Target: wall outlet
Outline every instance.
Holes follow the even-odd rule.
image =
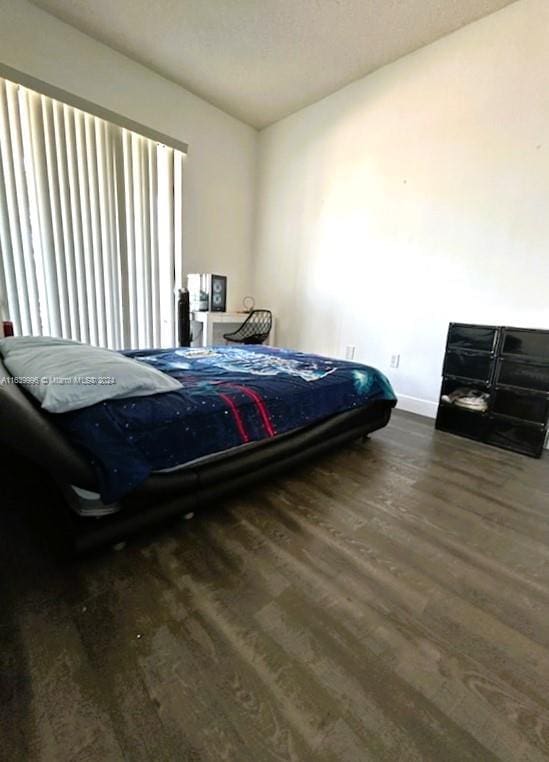
[[[399,368],[400,362],[400,354],[395,354],[391,355],[390,363],[390,367],[395,369]]]
[[[355,345],[347,345],[345,349],[345,359],[348,360],[353,360],[355,355],[356,347]]]

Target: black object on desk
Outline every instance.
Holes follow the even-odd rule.
[[[179,289],[177,297],[177,321],[178,345],[184,347],[189,347],[191,344],[192,338],[190,326],[190,308],[189,293],[187,289],[183,288],[184,289]]]
[[[435,428],[535,457],[541,457],[546,439],[549,411],[549,331],[543,330],[450,323],[446,346],[441,393]],[[474,410],[475,401],[479,403]]]

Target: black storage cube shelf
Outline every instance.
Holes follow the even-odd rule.
[[[445,377],[450,376],[487,382],[490,380],[492,367],[490,354],[461,351],[449,349],[446,354],[443,373]]]
[[[441,395],[449,395],[465,386],[470,385],[470,382],[456,376],[452,376],[448,375],[443,377],[441,392]],[[474,383],[475,387],[478,387],[479,391],[487,391],[490,386],[488,382],[476,381]]]
[[[498,328],[491,327],[472,325],[454,323],[450,325],[448,333],[447,346],[459,349],[466,349],[490,352],[494,351],[498,333]]]
[[[494,416],[489,418],[483,441],[510,450],[535,457],[540,457],[542,453],[545,439],[545,431],[541,428],[525,424],[515,420]]]
[[[436,427],[441,430],[478,440],[481,440],[485,432],[486,426],[486,417],[479,413],[466,410],[450,405],[440,404],[437,416]]]
[[[492,395],[492,409],[493,413],[515,418],[534,423],[544,425],[549,413],[549,400],[547,395],[534,393],[529,391],[495,386]]]
[[[538,361],[534,361],[523,359],[504,357],[497,361],[496,380],[498,384],[549,393],[549,364],[545,365]]]
[[[546,436],[549,413],[549,331],[517,328],[451,323],[449,327],[443,369],[441,397],[449,395],[462,388],[489,394],[486,410],[470,410],[440,399],[435,428],[535,457],[542,456]]]
[[[501,328],[502,340],[502,344],[501,353],[503,356],[514,355],[525,358],[538,358],[543,362],[548,362],[549,354],[549,331],[542,331],[531,329]]]

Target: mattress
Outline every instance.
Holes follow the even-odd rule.
[[[176,468],[234,448],[248,447],[309,426],[336,414],[366,406],[374,400],[396,400],[389,381],[378,370],[364,365],[281,349],[248,346],[136,351],[125,353],[135,359],[147,363],[177,378],[183,386],[179,390],[149,397],[106,401],[81,410],[54,416],[56,425],[62,429],[73,445],[85,455],[96,473],[102,501],[107,504],[115,502],[142,484],[150,474]]]

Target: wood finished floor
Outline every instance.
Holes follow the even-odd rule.
[[[28,479],[16,488],[15,465],[4,464],[0,541],[0,758],[4,760],[155,760],[209,762],[421,760],[537,762],[549,758],[549,464],[432,431],[432,421],[396,411],[388,428],[373,436],[203,514],[192,522],[178,521],[130,544],[66,566],[56,562],[21,515],[22,494],[42,512],[50,511],[55,492]]]

